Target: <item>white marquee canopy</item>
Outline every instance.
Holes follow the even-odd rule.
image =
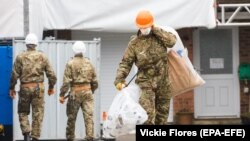
[[[82,30],[108,32],[134,32],[136,29],[135,22],[135,17],[139,10],[145,9],[151,11],[155,18],[155,24],[162,26],[168,25],[176,29],[187,27],[203,27],[212,28],[216,26],[216,22],[214,4],[214,0],[125,0],[127,1],[121,0],[29,0],[29,31],[36,33],[41,37],[43,30],[52,29],[61,29]],[[23,21],[23,5],[22,0],[1,0],[5,3],[12,6],[5,6],[1,4],[0,9],[0,37],[12,37],[21,36],[24,34]]]

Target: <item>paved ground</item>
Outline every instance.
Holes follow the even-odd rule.
[[[135,134],[130,134],[128,135],[124,135],[119,137],[114,141],[135,141]]]
[[[93,141],[135,141],[135,134],[131,134],[127,135],[119,136],[118,138],[114,139],[96,139]],[[55,140],[39,140],[42,141],[67,141],[65,139],[57,140],[59,139]],[[75,139],[75,141],[84,141],[86,140],[82,140],[78,139],[79,140]],[[23,140],[19,140],[17,141],[21,141]]]

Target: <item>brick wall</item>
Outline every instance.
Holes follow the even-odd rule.
[[[174,101],[174,113],[176,113],[184,109],[184,108],[191,112],[194,112],[194,97],[193,90],[188,92],[175,97],[173,103]],[[188,54],[191,61],[193,60],[193,29],[189,28],[186,28],[178,30],[177,31],[184,45],[188,50]]]
[[[250,63],[250,27],[240,27],[239,30],[239,44],[240,48],[239,49],[240,59],[240,63]],[[244,82],[240,82],[240,95],[241,109],[241,113],[248,111],[249,111],[249,99],[250,94],[247,94],[243,93],[243,89],[245,85]],[[250,81],[248,81],[248,85],[247,85],[250,89]]]
[[[250,63],[250,27],[240,27],[239,30],[239,39],[240,59],[240,63]],[[250,94],[244,94],[243,91],[245,84],[242,82],[240,82],[240,105],[241,113],[243,113],[247,111],[250,111],[249,106],[250,96],[249,96]],[[237,4],[244,3],[250,3],[250,0],[217,0],[217,3],[222,4],[226,4],[233,3]],[[247,86],[250,88],[250,81],[249,81]]]

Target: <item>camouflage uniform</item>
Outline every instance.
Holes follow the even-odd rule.
[[[93,95],[94,91],[98,88],[98,84],[96,76],[95,70],[90,61],[82,56],[83,55],[76,55],[75,57],[66,64],[66,66],[63,79],[63,84],[61,88],[61,91],[60,96],[63,97],[70,87],[70,95],[69,99],[67,103],[67,108],[66,112],[68,117],[66,132],[66,135],[67,139],[74,139],[75,137],[75,123],[80,106],[81,107],[83,114],[86,132],[86,139],[90,140],[94,138],[94,134],[93,127],[94,129],[93,116],[93,112],[94,104]],[[85,90],[76,91],[74,88],[80,86],[84,87],[89,85],[89,89]]]
[[[146,110],[149,117],[145,124],[166,124],[168,115],[170,96],[170,84],[168,76],[167,56],[166,54],[167,50],[167,47],[173,47],[176,41],[176,37],[171,33],[164,31],[157,27],[153,27],[151,33],[146,36],[142,36],[139,31],[136,37],[134,35],[129,43],[122,60],[119,65],[116,78],[114,83],[116,85],[121,82],[124,83],[126,78],[129,73],[134,62],[138,68],[138,72],[137,77],[135,82],[139,85],[142,91],[139,101],[143,108]]]
[[[43,83],[44,79],[44,71],[49,81],[49,89],[53,89],[57,79],[53,70],[46,56],[41,52],[35,50],[35,48],[28,48],[26,51],[18,55],[14,63],[11,79],[10,90],[14,90],[16,83],[19,78],[21,83],[19,94],[18,109],[19,118],[21,129],[23,134],[31,132],[31,136],[34,138],[40,138],[41,126],[43,120],[44,112],[44,87]],[[28,118],[30,111],[30,104],[32,108],[32,130],[31,130]],[[33,85],[29,85],[32,83]]]

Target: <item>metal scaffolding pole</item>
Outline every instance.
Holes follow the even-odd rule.
[[[219,4],[218,7],[218,11],[219,9],[220,13],[217,13],[218,17],[217,22],[218,26],[250,26],[250,4]]]
[[[24,4],[23,9],[23,13],[24,15],[23,14],[24,18],[24,36],[26,36],[29,32],[29,0],[24,0],[23,3]]]

